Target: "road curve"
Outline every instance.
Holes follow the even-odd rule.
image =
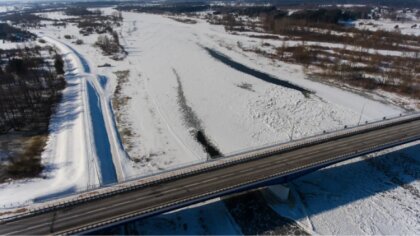
[[[101,198],[70,205],[60,209],[48,210],[34,214],[1,221],[0,226],[0,234],[27,234],[74,233],[81,232],[111,224],[115,224],[135,218],[169,210],[206,199],[222,195],[275,178],[287,176],[300,172],[334,163],[364,154],[420,139],[420,121],[419,117],[413,119],[348,135],[344,135],[327,141],[304,146],[286,151],[274,153],[247,161],[238,163],[163,181],[116,194],[110,194]]]

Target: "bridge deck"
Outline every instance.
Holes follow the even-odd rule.
[[[418,139],[420,139],[420,119],[404,123],[369,131],[298,149],[220,168],[172,180],[99,199],[52,211],[23,217],[0,223],[0,234],[36,234],[59,233],[74,233],[136,217],[158,211],[166,210],[197,200],[217,196],[250,184],[276,177],[284,176],[301,171],[339,161],[377,150]]]

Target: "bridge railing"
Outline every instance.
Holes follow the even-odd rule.
[[[407,112],[405,113],[399,113],[393,116],[386,116],[379,119],[373,119],[368,121],[362,122],[356,124],[352,124],[344,125],[337,127],[316,132],[310,135],[287,140],[285,141],[277,141],[265,144],[261,146],[243,149],[229,153],[228,153],[223,157],[228,157],[238,155],[249,152],[278,146],[304,140],[308,140],[314,138],[321,137],[321,136],[333,133],[335,134],[341,131],[350,131],[351,129],[360,127],[364,129],[374,125],[388,121],[397,122],[398,119],[403,118],[403,119],[408,117],[417,116],[420,118],[420,112]]]
[[[302,147],[306,145],[311,145],[347,135],[354,135],[369,130],[376,129],[403,122],[420,119],[420,113],[409,113],[411,114],[398,115],[397,117],[387,118],[369,122],[367,124],[357,125],[334,131],[330,131],[290,142],[275,143],[261,147],[244,150],[237,152],[231,153],[220,158],[206,161],[197,161],[183,164],[164,171],[153,173],[146,175],[128,177],[126,180],[117,184],[97,186],[90,186],[86,189],[76,189],[75,193],[57,196],[35,202],[38,207],[29,208],[28,211],[17,216],[5,217],[0,220],[10,220],[16,217],[40,213],[53,209],[65,207],[94,199],[98,199],[122,192],[133,190],[142,187],[158,182],[206,171],[212,169],[247,161],[264,156],[273,152],[279,152]]]

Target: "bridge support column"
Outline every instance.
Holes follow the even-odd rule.
[[[290,190],[289,188],[283,185],[279,184],[275,185],[272,185],[267,188],[277,197],[282,201],[287,201],[289,196]]]

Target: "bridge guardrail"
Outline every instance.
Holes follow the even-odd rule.
[[[184,166],[166,171],[145,176],[140,179],[132,179],[116,184],[89,190],[67,196],[62,196],[58,198],[63,200],[54,202],[54,199],[50,199],[41,206],[30,209],[24,213],[0,219],[0,222],[8,221],[25,216],[39,214],[53,210],[59,209],[93,200],[98,199],[152,185],[161,182],[168,181],[189,175],[193,175],[197,173],[202,173],[210,170],[257,159],[275,153],[279,153],[288,151],[305,146],[309,146],[331,140],[377,129],[383,127],[394,125],[420,119],[420,112],[385,120],[381,120],[362,125],[320,135],[315,135],[291,142],[281,143],[263,147],[248,152],[234,153],[218,159],[193,164],[188,166]],[[88,193],[97,193],[87,196]]]

